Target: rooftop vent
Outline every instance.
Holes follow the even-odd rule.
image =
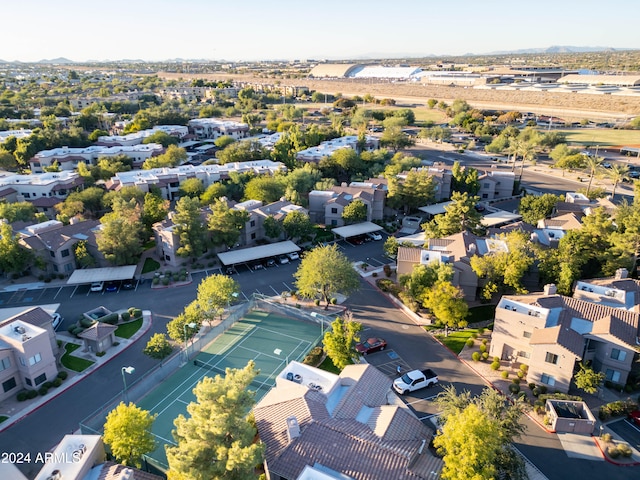
[[[556,295],[557,293],[557,288],[555,284],[548,284],[544,286],[544,294],[547,295]]]
[[[287,431],[288,441],[290,442],[294,439],[300,437],[300,429],[299,425],[295,416],[291,416],[286,419],[287,425]]]
[[[56,469],[51,472],[51,473],[47,478],[47,480],[58,480],[62,479],[62,473],[57,469]]]

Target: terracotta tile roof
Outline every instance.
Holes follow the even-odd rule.
[[[419,263],[421,259],[421,255],[422,249],[420,248],[416,248],[400,246],[399,245],[397,255],[397,262],[404,261],[414,263]]]
[[[638,328],[628,323],[626,323],[612,316],[608,316],[595,322],[591,333],[600,337],[603,337],[615,343],[623,342],[632,348],[635,348],[638,335]]]
[[[539,224],[540,228],[558,228],[564,230],[568,230],[579,229],[583,227],[581,222],[574,213],[567,213],[562,215],[561,215],[547,219],[540,220]]]
[[[530,345],[558,344],[577,356],[578,358],[582,358],[585,340],[585,338],[580,334],[566,325],[558,325],[558,326],[541,329],[535,329],[532,334],[530,341]]]
[[[38,198],[31,200],[30,201],[31,204],[37,207],[52,207],[56,205],[57,204],[62,202],[63,201],[58,198],[54,197],[38,197]]]
[[[0,198],[11,195],[16,193],[18,192],[14,189],[10,187],[0,190]]]
[[[325,395],[298,384],[283,383],[272,389],[253,409],[261,441],[265,444],[267,464],[271,473],[287,478],[296,478],[305,466],[317,463],[359,480],[390,479],[427,479],[432,471],[439,472],[443,463],[425,448],[420,456],[416,454],[424,441],[429,442],[433,432],[414,417],[409,411],[396,405],[386,405],[391,380],[372,366],[367,364],[350,365],[342,371],[339,380],[343,386],[350,386],[330,414],[327,408],[328,399]],[[289,440],[287,432],[287,417],[295,416],[300,429],[300,435]]]
[[[118,328],[116,326],[108,324],[101,322],[96,322],[96,323],[79,334],[78,333],[78,337],[89,340],[96,340],[98,341],[107,337]]]

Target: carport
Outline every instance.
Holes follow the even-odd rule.
[[[98,268],[84,269],[74,271],[67,281],[67,285],[90,284],[94,282],[110,281],[129,280],[133,279],[135,274],[136,265],[130,265],[132,266]]]
[[[485,215],[481,220],[481,225],[487,228],[491,227],[495,227],[495,228],[517,222],[522,219],[521,215],[508,212],[507,211],[499,210],[499,211]]]
[[[278,243],[235,250],[217,254],[222,265],[227,266],[231,266],[250,262],[276,256],[301,251],[300,247],[291,241],[278,242]]]
[[[363,222],[360,223],[332,229],[332,233],[341,237],[345,239],[356,236],[383,230],[383,227],[372,222]]]

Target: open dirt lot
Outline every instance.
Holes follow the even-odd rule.
[[[194,75],[159,72],[158,76],[162,78],[199,78],[211,80],[231,80],[262,83],[305,86],[319,92],[332,94],[339,93],[349,96],[370,94],[378,99],[392,98],[401,103],[424,105],[428,99],[433,98],[449,103],[458,98],[465,100],[475,107],[490,109],[532,111],[536,113],[557,116],[566,120],[576,120],[587,119],[612,121],[631,118],[640,115],[640,97],[565,93],[481,90],[471,88],[384,82],[347,80],[275,79],[258,78],[245,75],[205,74]]]

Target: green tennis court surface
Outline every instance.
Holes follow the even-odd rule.
[[[186,364],[138,402],[138,407],[158,415],[152,429],[158,443],[156,450],[147,456],[148,462],[165,471],[168,466],[165,451],[165,444],[174,445],[172,433],[174,419],[180,414],[187,416],[186,406],[195,399],[192,389],[204,376],[224,375],[225,368],[244,368],[249,361],[253,360],[260,371],[250,388],[256,392],[256,401],[263,397],[275,383],[275,378],[284,368],[288,362],[294,360],[301,361],[321,337],[321,325],[314,323],[291,319],[259,311],[252,311],[224,333],[205,346],[195,359]]]

